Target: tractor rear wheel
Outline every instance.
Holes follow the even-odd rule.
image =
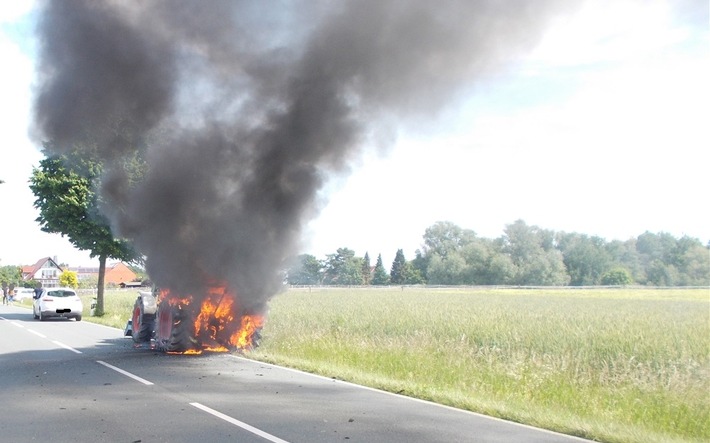
[[[171,306],[167,302],[163,302],[158,308],[157,326],[156,333],[156,347],[165,352],[177,352],[179,353],[199,348],[197,341],[194,336],[194,325],[187,312],[179,307]]]

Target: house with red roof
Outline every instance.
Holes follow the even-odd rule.
[[[113,285],[123,287],[129,283],[133,282],[138,278],[137,274],[124,263],[120,262],[117,262],[106,265],[104,285]],[[95,267],[68,267],[69,270],[77,273],[77,278],[81,280],[98,277],[99,271],[99,266]]]
[[[138,276],[127,265],[121,262],[107,265],[105,276],[105,284],[125,285],[136,280]]]
[[[22,277],[23,281],[35,280],[41,283],[42,287],[55,287],[60,286],[59,281],[59,276],[66,270],[76,272],[78,280],[82,280],[98,277],[99,271],[99,267],[62,267],[55,260],[50,257],[46,257],[41,259],[32,266],[22,266]],[[124,287],[133,285],[132,283],[139,277],[127,265],[121,262],[107,264],[105,274],[105,284]]]
[[[46,257],[39,260],[33,265],[27,266],[23,266],[21,272],[23,281],[34,280],[41,283],[42,287],[59,287],[59,277],[65,271],[52,257]]]

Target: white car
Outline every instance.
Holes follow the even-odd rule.
[[[34,318],[42,321],[51,317],[57,317],[74,318],[77,322],[82,320],[83,304],[76,291],[70,288],[43,288],[40,294],[34,297],[33,310]]]
[[[13,299],[16,301],[20,301],[24,299],[31,299],[33,298],[35,293],[34,289],[30,288],[18,287],[20,288],[15,288],[14,293]]]

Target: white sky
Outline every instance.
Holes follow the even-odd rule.
[[[306,251],[320,258],[346,246],[361,256],[368,252],[373,263],[380,252],[387,268],[399,247],[412,260],[426,228],[438,221],[450,221],[490,239],[501,236],[506,225],[519,219],[542,228],[625,240],[647,231],[694,236],[706,244],[710,239],[709,177],[710,125],[710,53],[709,26],[701,31],[672,20],[668,1],[617,0],[592,2],[570,20],[559,21],[549,29],[539,47],[511,71],[477,86],[460,108],[449,110],[432,129],[401,134],[395,146],[385,153],[368,152],[351,176],[333,183],[326,191],[329,202],[305,235]],[[65,238],[40,232],[27,180],[42,156],[27,138],[33,69],[32,61],[12,31],[32,2],[0,2],[0,58],[4,63],[0,76],[0,118],[3,123],[0,153],[0,198],[4,212],[0,232],[0,265],[32,264],[42,257],[53,256],[70,265],[95,265],[86,252],[75,250]]]

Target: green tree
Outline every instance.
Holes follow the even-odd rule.
[[[373,285],[389,285],[389,276],[387,272],[384,267],[381,255],[382,254],[378,254],[378,256],[374,270],[372,282]]]
[[[551,231],[543,230],[535,226],[527,226],[523,220],[518,220],[512,224],[506,226],[504,239],[504,251],[509,254],[516,269],[516,274],[513,283],[520,285],[566,285],[569,281],[561,252],[555,248]]]
[[[487,277],[480,283],[490,285],[510,284],[514,281],[516,274],[516,268],[511,259],[508,255],[500,253],[495,253],[490,256],[485,276]]]
[[[445,221],[440,221],[426,229],[423,237],[424,243],[424,253],[427,265],[425,275],[429,284],[437,284],[456,285],[465,283],[467,264],[462,251],[476,240],[476,236],[474,231],[462,228],[451,222]]]
[[[668,268],[670,263],[671,251],[676,247],[676,239],[671,235],[667,233],[652,233],[647,231],[637,237],[635,243],[636,251],[638,255],[640,265],[643,270],[643,275],[639,282],[644,284],[657,285],[671,285],[677,270]]]
[[[338,279],[338,284],[345,285],[364,285],[364,278],[362,272],[362,266],[363,259],[360,257],[353,257],[347,261],[345,267],[341,269],[341,274]]]
[[[612,265],[611,257],[605,248],[605,241],[599,237],[590,237],[586,235],[574,233],[570,234],[562,233],[558,235],[558,248],[562,251],[564,264],[570,277],[570,284],[574,286],[596,285],[600,283],[602,275],[608,271]]]
[[[677,239],[670,234],[661,232],[657,234],[647,231],[636,238],[636,248],[645,276],[643,283],[660,286],[683,285],[706,285],[710,283],[710,256],[706,247],[697,239],[687,236]]]
[[[445,256],[435,253],[431,256],[427,272],[429,284],[442,285],[460,285],[465,283],[464,279],[466,267],[466,261],[458,250],[457,252],[451,252]]]
[[[479,238],[463,248],[462,255],[466,263],[466,267],[463,271],[464,275],[463,281],[467,284],[484,285],[496,285],[507,284],[511,282],[515,275],[515,268],[509,256],[503,253],[501,247],[501,241]]]
[[[317,285],[321,283],[322,275],[322,264],[315,256],[308,254],[301,254],[296,259],[296,263],[287,271],[287,279],[289,284],[294,285]]]
[[[5,289],[11,285],[18,286],[21,280],[21,267],[9,265],[0,267],[0,282]]]
[[[475,237],[475,232],[467,229],[463,229],[451,222],[445,221],[440,221],[425,230],[424,238],[424,255],[437,254],[442,257],[446,257],[448,254],[460,251],[463,247],[472,242]]]
[[[677,284],[679,275],[678,271],[673,265],[669,265],[658,259],[654,259],[646,268],[647,284],[658,286],[672,286]]]
[[[362,264],[363,259],[355,256],[355,252],[347,248],[339,248],[335,254],[328,254],[324,267],[325,271],[325,281],[327,284],[340,285],[363,285]]]
[[[364,285],[370,285],[372,280],[372,274],[370,257],[368,252],[366,252],[362,262],[362,279]]]
[[[417,285],[425,283],[424,277],[419,269],[414,267],[412,262],[406,262],[403,273],[404,275],[404,284],[411,285]]]
[[[77,273],[69,270],[65,270],[59,277],[59,281],[61,286],[77,289],[78,287],[78,280]]]
[[[410,268],[410,272],[412,276],[416,276],[417,281],[416,283],[412,282],[411,284],[419,284],[427,282],[427,270],[429,260],[418,248],[415,252],[415,258],[409,262]]]
[[[390,272],[390,283],[396,285],[400,285],[406,282],[407,263],[402,249],[398,249],[395,257],[392,264]]]
[[[687,236],[684,236],[677,241],[675,246],[671,253],[671,264],[677,268],[679,274],[677,284],[685,286],[705,286],[710,285],[710,252],[707,247],[703,246],[702,242],[698,239]]]
[[[601,278],[601,284],[608,286],[619,286],[628,285],[632,283],[633,281],[630,274],[626,269],[622,268],[613,268],[605,273]]]
[[[34,169],[30,182],[30,187],[36,198],[34,205],[41,213],[36,220],[44,232],[60,234],[67,237],[77,249],[89,251],[92,258],[99,257],[99,276],[97,290],[97,303],[95,314],[100,317],[104,311],[104,282],[107,258],[128,262],[137,261],[140,257],[127,240],[114,238],[108,221],[100,210],[100,199],[95,190],[101,173],[102,165],[94,161],[85,153],[73,153],[41,159],[39,168]]]
[[[636,238],[632,238],[626,241],[613,240],[605,245],[605,249],[609,255],[612,263],[610,268],[615,268],[620,267],[625,269],[629,272],[634,283],[646,282],[646,276],[644,268],[641,262],[641,259],[636,247]]]
[[[662,232],[657,234],[647,231],[637,237],[636,247],[639,254],[641,254],[645,262],[649,263],[655,260],[659,260],[664,263],[671,263],[671,255],[676,246],[677,241],[671,234]]]
[[[424,283],[425,281],[422,271],[414,262],[407,261],[405,257],[402,249],[398,249],[390,271],[390,284],[402,284],[415,285]]]

